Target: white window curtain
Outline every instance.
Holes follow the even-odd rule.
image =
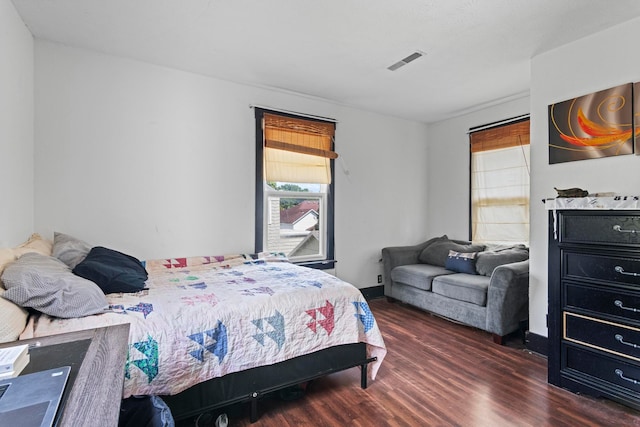
[[[301,183],[312,183],[329,184],[331,181],[330,159],[323,157],[270,148],[265,148],[265,177],[267,181]]]
[[[472,238],[473,242],[510,243],[529,243],[529,175],[528,171],[529,157],[529,144],[521,147],[515,147],[472,153]]]
[[[529,167],[530,163],[529,120],[479,131],[471,134],[471,201],[472,241],[480,243],[496,243],[509,244],[520,243],[529,244],[529,206],[530,202],[529,191],[530,186]]]

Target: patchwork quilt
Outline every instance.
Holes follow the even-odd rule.
[[[146,261],[146,268],[149,274],[145,291],[128,294],[108,294],[110,312],[81,318],[63,319],[42,315],[33,322],[31,334],[35,337],[124,323],[130,323],[129,350],[125,369],[124,398],[134,395],[173,395],[208,379],[259,366],[268,365],[337,345],[359,342],[366,342],[368,355],[378,357],[370,366],[370,376],[374,378],[387,351],[374,317],[360,291],[352,285],[322,271],[294,265],[276,256],[234,255],[229,256],[183,258]]]

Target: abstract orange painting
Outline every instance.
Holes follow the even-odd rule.
[[[633,104],[634,126],[634,138],[635,154],[640,156],[640,83],[637,82],[633,84],[633,94],[634,100]]]
[[[634,132],[632,83],[629,83],[558,103],[549,105],[549,163],[553,164],[572,161],[630,154],[634,153],[634,133],[638,135],[639,127]]]

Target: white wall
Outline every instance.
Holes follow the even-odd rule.
[[[640,195],[640,157],[633,155],[579,161],[548,165],[548,128],[547,111],[548,105],[625,83],[640,81],[640,57],[635,54],[640,33],[640,19],[636,19],[538,56],[532,59],[531,104],[531,196],[533,200],[531,210],[531,244],[530,331],[547,337],[546,319],[547,309],[547,213],[541,200],[556,195],[554,187],[561,188],[579,187],[592,192],[613,192],[630,195]]]
[[[55,229],[71,233],[92,243],[113,247],[143,258],[252,251],[254,219],[254,147],[253,112],[247,105],[256,104],[338,118],[337,145],[341,158],[337,161],[336,241],[337,275],[361,287],[373,286],[380,271],[379,250],[384,246],[416,243],[438,233],[466,239],[468,231],[468,128],[531,111],[531,141],[532,169],[530,330],[546,337],[547,289],[547,214],[539,200],[555,195],[553,187],[581,187],[593,191],[613,191],[623,194],[640,194],[640,158],[634,155],[548,165],[547,105],[640,79],[640,59],[634,54],[634,42],[640,35],[640,19],[628,22],[532,59],[531,96],[428,126],[386,117],[311,98],[230,83],[210,78],[45,42],[35,43],[35,129],[33,81],[34,76],[33,39],[8,0],[0,0],[0,182],[5,182],[0,220],[0,247],[18,244],[34,230],[50,237]],[[34,128],[35,132],[35,184],[34,177]]]
[[[471,128],[530,113],[529,96],[521,98],[462,116],[438,122],[430,125],[429,134],[427,193],[429,194],[429,214],[426,218],[429,235],[433,236],[446,234],[451,238],[461,239],[465,240],[469,238],[469,175],[470,171],[469,140],[468,132]]]
[[[0,248],[14,246],[26,240],[33,231],[33,154],[34,150],[33,131],[34,100],[33,89],[33,60],[34,44],[31,34],[23,23],[10,0],[0,0],[0,183],[2,183],[2,202],[0,206]]]
[[[496,106],[460,117],[432,124],[429,129],[428,175],[429,213],[427,220],[429,235],[447,234],[451,237],[468,238],[468,141],[467,130],[471,127],[530,112],[531,118],[530,303],[530,332],[547,337],[546,317],[547,311],[547,213],[541,199],[555,196],[555,188],[581,187],[593,192],[612,192],[635,195],[640,194],[640,157],[632,155],[581,161],[552,165],[548,165],[548,141],[547,108],[550,104],[629,82],[640,82],[640,58],[633,54],[635,41],[640,35],[640,20],[633,20],[533,58],[532,63],[530,98],[524,98]]]
[[[54,230],[66,232],[94,244],[111,247],[144,259],[254,251],[255,123],[251,103],[338,119],[335,145],[340,156],[336,163],[336,275],[360,287],[376,286],[381,247],[418,241],[426,235],[427,125],[368,113],[316,99],[226,82],[208,77],[37,40],[35,70],[36,119],[35,128],[35,229],[50,237]]]

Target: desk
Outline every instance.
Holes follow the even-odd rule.
[[[117,426],[122,395],[124,376],[124,367],[127,355],[129,324],[119,325],[24,340],[17,343],[30,344],[31,361],[22,373],[27,373],[52,368],[66,364],[72,367],[68,384],[65,393],[67,397],[58,420],[57,426],[81,426],[86,425]],[[0,348],[14,346],[16,342],[0,344]],[[79,358],[78,354],[85,355]]]

